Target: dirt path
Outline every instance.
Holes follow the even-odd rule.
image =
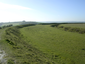
[[[5,57],[6,57],[6,55],[5,51],[0,49],[0,64],[7,64],[7,61]],[[1,41],[1,36],[2,32],[0,32],[0,39]]]
[[[6,55],[5,51],[1,50],[0,51],[0,63],[3,64],[7,64],[6,61],[7,61],[5,57]]]

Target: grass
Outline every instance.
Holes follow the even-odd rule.
[[[62,30],[73,32],[77,32],[81,34],[85,34],[85,24],[61,24],[57,27],[62,29],[64,29]]]
[[[7,64],[85,64],[85,34],[81,34],[74,32],[70,32],[61,30],[56,28],[57,27],[52,27],[49,25],[34,25],[30,26],[24,25],[20,25],[22,26],[11,27],[3,29],[0,29],[0,32],[2,36],[0,42],[0,49],[3,49],[7,54]]]
[[[5,34],[4,37],[3,42],[5,42],[4,46],[6,43],[7,48],[6,46],[6,49],[5,49],[8,55],[7,57],[8,61],[7,59],[7,64],[58,64],[56,62],[52,60],[47,57],[46,58],[46,54],[45,56],[44,53],[36,48],[29,44],[29,42],[25,41],[23,38],[23,36],[19,30],[21,27],[20,28],[18,27],[13,27],[9,28],[5,30]]]
[[[60,26],[70,27],[77,28],[85,28],[85,24],[61,24]]]
[[[21,33],[22,34],[23,34],[25,42],[26,41],[30,43],[28,44],[30,44],[34,47],[38,49],[44,53],[48,57],[52,60],[53,60],[58,63],[61,64],[85,64],[85,49],[84,51],[85,47],[85,35],[76,33],[63,31],[59,29],[51,27],[49,26],[51,25],[43,25],[45,26],[41,25],[36,25],[38,26],[33,26],[27,27],[20,29]]]

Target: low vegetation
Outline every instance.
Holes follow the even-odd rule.
[[[73,32],[69,32],[69,29],[74,28],[70,26],[68,27],[70,28],[65,28],[67,27],[62,25],[64,24],[49,24],[43,25],[28,24],[24,25],[16,26],[12,27],[8,27],[3,29],[0,29],[0,34],[2,31],[3,35],[2,33],[2,39],[0,41],[0,47],[4,49],[5,50],[7,54],[6,59],[7,57],[7,64],[85,64],[85,34],[81,34],[71,31]],[[67,29],[66,30],[66,31],[63,30]],[[83,27],[82,29],[84,29]]]
[[[56,63],[44,55],[44,53],[36,48],[29,44],[29,42],[26,42],[23,38],[23,36],[19,30],[19,28],[26,27],[27,25],[22,25],[24,26],[18,26],[6,29],[5,34],[6,34],[5,37],[5,41],[9,44],[7,45],[11,48],[9,53],[10,59],[8,56],[8,60],[7,63],[10,64],[56,64]],[[28,25],[29,26],[34,26],[32,25]]]
[[[73,24],[72,22],[72,24],[68,23],[69,24],[60,24],[60,26],[71,27],[72,27],[75,28],[73,27],[78,28],[85,28],[85,23],[77,23]]]
[[[24,40],[28,42],[34,47],[38,49],[44,53],[48,57],[52,60],[58,63],[59,64],[85,64],[85,54],[84,56],[85,52],[84,50],[85,48],[85,35],[72,32],[64,31],[61,30],[56,28],[57,27],[50,27],[50,25],[36,25],[38,26],[33,26],[21,28],[20,31],[23,35],[24,36]]]
[[[0,23],[0,27],[7,26],[12,24],[14,26],[20,25],[31,24],[38,24],[38,22],[32,21],[27,22],[25,21],[19,21],[15,22],[10,22]]]
[[[62,28],[63,30],[73,32],[77,32],[81,34],[85,34],[85,24],[62,24],[58,26],[58,28]]]

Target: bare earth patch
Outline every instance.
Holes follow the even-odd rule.
[[[5,61],[7,61],[5,57],[6,57],[6,55],[5,51],[1,50],[0,51],[0,64],[7,64],[7,62]]]

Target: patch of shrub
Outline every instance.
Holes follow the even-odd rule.
[[[6,39],[7,42],[10,42],[10,40]]]
[[[35,26],[37,24],[26,24],[24,25],[16,26],[16,28],[21,28],[29,26]]]
[[[70,27],[64,27],[65,32],[66,31],[70,29]]]
[[[81,29],[79,32],[80,34],[84,34],[85,33],[85,29]]]
[[[59,26],[59,28],[64,28],[64,26]]]
[[[70,28],[69,31],[72,32],[76,32],[76,28]]]
[[[1,30],[3,28],[1,27],[0,27]]]
[[[24,61],[26,62],[21,63],[24,64],[29,64],[31,63]]]
[[[55,57],[59,57],[59,55],[55,55]]]
[[[75,29],[77,33],[78,32],[81,30],[78,28]]]
[[[8,61],[7,59],[7,64],[15,64],[14,61],[14,60],[9,59]]]
[[[5,40],[11,45],[16,45],[14,43],[7,39]]]
[[[62,28],[66,31],[75,32],[79,32],[77,33],[84,34],[85,33],[85,29],[81,28],[76,28],[70,27],[58,26],[58,28]]]
[[[51,27],[57,27],[61,24],[58,23],[56,24],[52,24]]]
[[[14,49],[19,49],[21,48],[17,46],[13,46]]]
[[[85,50],[85,48],[82,48],[82,50]]]

